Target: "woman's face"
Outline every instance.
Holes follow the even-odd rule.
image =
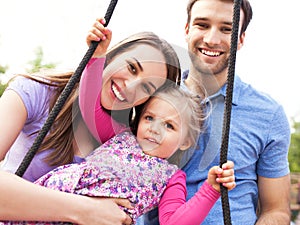
[[[101,93],[101,105],[108,110],[120,110],[129,108],[143,103],[165,82],[167,75],[167,69],[165,60],[163,54],[158,50],[151,46],[145,44],[141,44],[133,48],[116,56],[106,67],[103,73],[103,81]]]

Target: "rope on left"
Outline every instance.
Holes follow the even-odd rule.
[[[21,177],[23,176],[31,162],[34,156],[41,145],[46,135],[50,129],[56,118],[66,101],[75,85],[79,82],[81,75],[83,71],[96,49],[100,41],[95,41],[91,43],[89,48],[80,63],[78,67],[66,85],[56,102],[43,126],[36,137],[32,146],[27,153],[23,159],[15,174]],[[106,22],[105,26],[107,26],[110,20],[118,0],[111,0],[106,12],[105,17]]]

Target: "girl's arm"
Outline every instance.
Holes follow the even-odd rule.
[[[52,190],[29,182],[13,174],[2,171],[0,171],[0,220],[13,220],[36,221],[66,221],[81,224],[90,224],[88,225],[99,224],[109,225],[118,224],[131,224],[131,219],[118,207],[117,203],[131,209],[131,206],[128,200],[122,200],[86,197]]]
[[[104,27],[105,20],[101,18],[96,20],[92,28],[89,32],[86,40],[88,45],[90,45],[92,41],[100,41],[93,55],[93,58],[89,62],[84,70],[80,81],[79,92],[79,104],[83,119],[90,131],[97,141],[101,143],[101,139],[99,136],[99,132],[101,129],[104,130],[103,123],[108,119],[106,114],[103,110],[100,104],[100,96],[102,85],[102,75],[104,67],[105,59],[105,54],[109,45],[112,36],[111,31]]]
[[[181,225],[196,225],[201,224],[217,200],[220,196],[220,183],[225,186],[228,190],[232,190],[236,186],[235,182],[234,169],[233,171],[234,164],[231,160],[222,165],[222,169],[217,166],[211,168],[208,173],[208,178],[192,198],[186,203],[186,174],[182,171],[177,172],[170,180],[159,204],[159,220],[161,225],[165,224],[170,225],[176,224]]]
[[[166,189],[159,204],[159,221],[161,225],[171,225],[175,224],[182,225],[199,225],[204,219],[214,204],[220,196],[220,193],[214,189],[206,181],[199,191],[186,203],[186,177],[184,171],[179,171],[173,176],[168,184]]]

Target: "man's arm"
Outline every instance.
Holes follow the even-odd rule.
[[[267,178],[259,176],[258,179],[259,201],[259,209],[258,220],[255,225],[290,225],[290,175],[288,175],[278,178]]]

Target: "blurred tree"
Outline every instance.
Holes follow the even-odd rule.
[[[45,69],[53,69],[57,66],[56,65],[55,63],[48,63],[44,64],[43,62],[44,58],[44,55],[42,47],[37,47],[35,50],[35,52],[36,58],[28,63],[32,67],[29,69],[27,69],[27,72],[31,73],[35,73],[40,71],[40,70],[44,68]]]
[[[0,80],[0,95],[1,97],[4,91],[7,86],[7,84],[2,84],[1,79]],[[0,76],[4,74],[5,74],[5,73],[8,68],[7,64],[6,66],[4,66],[0,65]]]
[[[288,156],[290,167],[291,172],[300,172],[300,122],[293,120],[293,131],[291,135],[291,142],[289,150],[289,154]]]

